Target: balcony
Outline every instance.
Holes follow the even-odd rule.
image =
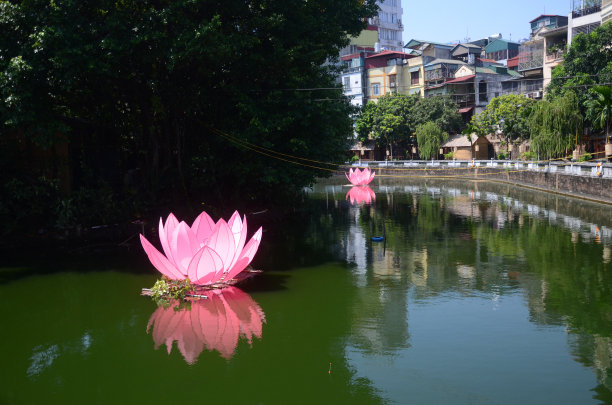
[[[563,51],[555,51],[557,52],[547,53],[546,57],[546,61],[547,63],[551,63],[557,61],[561,61],[565,52]]]
[[[572,18],[577,18],[596,13],[601,11],[601,5],[592,5],[594,6],[587,7],[580,9],[576,9],[572,11]]]
[[[531,70],[541,68],[543,67],[543,59],[542,57],[538,57],[524,62],[519,62],[518,69],[519,73],[520,71]]]
[[[457,94],[455,95],[451,95],[452,100],[460,107],[466,107],[471,106],[475,104],[475,95],[471,94]]]

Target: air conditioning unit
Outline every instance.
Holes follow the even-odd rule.
[[[538,91],[534,93],[534,98],[541,98],[542,96],[542,92],[540,91]]]

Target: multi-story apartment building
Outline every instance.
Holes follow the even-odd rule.
[[[371,25],[378,27],[378,31],[380,50],[401,51],[403,46],[402,37],[403,30],[402,17],[403,10],[401,6],[401,0],[386,0],[377,2],[380,8],[379,15],[369,20]]]
[[[612,21],[612,0],[603,0],[602,2],[601,19],[601,23],[604,24],[608,22]]]
[[[508,60],[518,55],[519,44],[505,39],[500,36],[495,38],[491,38],[490,42],[486,45],[485,50],[485,54],[487,59],[491,59],[502,63],[505,65],[507,65]]]
[[[568,17],[557,15],[541,15],[531,21],[531,32],[530,39],[519,46],[519,55],[518,72],[522,74],[519,92],[533,98],[538,99],[542,98],[545,87],[550,80],[552,68],[561,62],[562,55],[566,48],[565,42],[563,39],[563,34],[567,29]]]
[[[357,37],[351,39],[349,45],[340,52],[341,68],[340,82],[342,83],[344,89],[344,93],[350,100],[353,105],[357,106],[361,106],[365,104],[368,96],[367,87],[367,72],[365,68],[365,58],[375,53],[375,46],[378,41],[378,28],[374,26],[370,26]]]
[[[425,65],[437,59],[450,59],[453,46],[430,41],[411,39],[404,47],[406,53],[413,54],[414,58],[407,60],[407,65],[403,68],[408,70],[404,75],[405,82],[403,84],[404,93],[419,95],[421,97],[425,97]]]
[[[567,36],[568,26],[561,26],[541,33],[540,36],[544,38],[544,49],[543,72],[543,90],[546,91],[546,88],[550,82],[552,77],[552,70],[563,61],[563,58],[567,50]]]
[[[403,76],[405,71],[404,67],[409,59],[416,57],[407,53],[391,51],[384,51],[370,56],[365,59],[365,67],[368,77],[368,100],[376,101],[380,97],[389,93],[405,92],[400,89],[400,84],[405,82]]]
[[[573,38],[580,33],[590,33],[602,24],[602,0],[573,0],[573,7],[571,12],[568,17],[568,22],[567,43],[570,47]]]

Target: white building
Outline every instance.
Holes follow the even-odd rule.
[[[602,0],[573,0],[573,11],[569,14],[568,19],[567,46],[570,47],[573,38],[580,33],[590,33],[602,24]]]
[[[403,42],[402,38],[403,30],[402,18],[403,10],[401,6],[401,0],[386,0],[383,2],[377,2],[380,8],[378,16],[371,19],[370,23],[378,27],[379,43],[381,50],[403,51]]]

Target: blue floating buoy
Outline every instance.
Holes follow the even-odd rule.
[[[371,239],[376,242],[383,241],[384,239],[384,237],[382,236],[373,236]]]

